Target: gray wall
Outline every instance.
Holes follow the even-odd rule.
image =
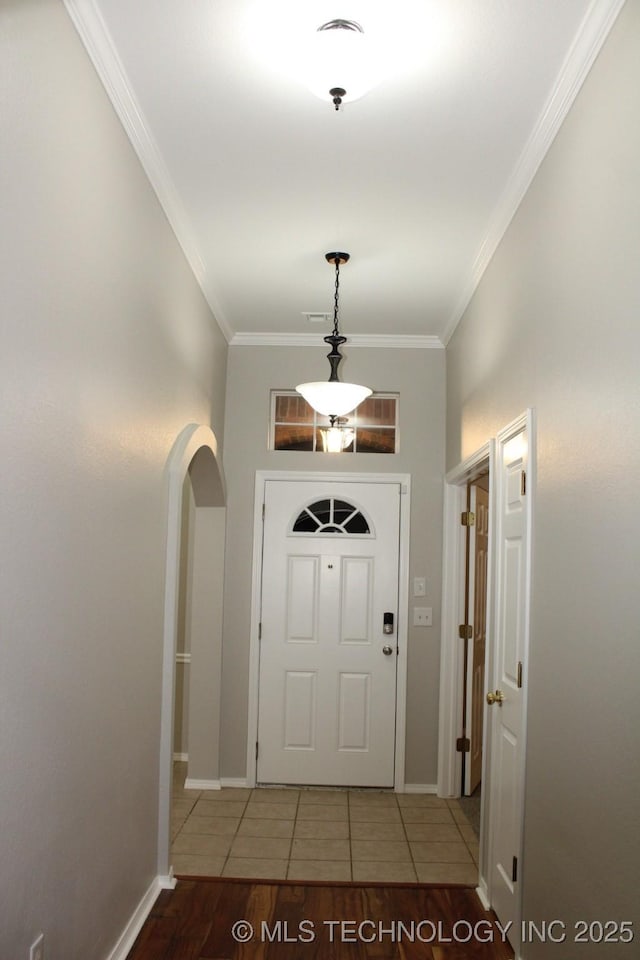
[[[2,141],[0,264],[2,297],[0,371],[2,434],[0,525],[0,609],[2,661],[0,672],[0,957],[23,959],[38,931],[45,931],[47,957],[98,960],[108,954],[156,872],[159,729],[166,503],[164,467],[173,441],[188,422],[210,423],[222,439],[226,346],[60,0],[5,0],[0,6]]]
[[[444,350],[423,350],[351,348],[341,370],[342,379],[365,383],[379,391],[400,392],[400,453],[396,455],[366,454],[341,455],[267,450],[269,396],[271,388],[290,389],[298,382],[328,377],[326,350],[319,333],[318,347],[230,347],[228,371],[225,470],[228,486],[226,573],[223,662],[222,773],[225,778],[246,776],[246,755],[253,515],[255,472],[259,469],[313,471],[404,472],[412,475],[410,576],[427,576],[427,599],[415,602],[434,606],[434,627],[410,629],[406,759],[406,779],[408,783],[435,784],[437,773],[437,737],[441,571],[442,497],[444,449]]]
[[[536,408],[538,445],[534,532],[534,562],[525,829],[524,912],[526,919],[638,919],[640,751],[638,747],[640,654],[637,604],[640,515],[634,504],[640,470],[640,270],[640,2],[628,1],[497,253],[447,351],[448,464],[450,468],[528,406]],[[564,947],[529,945],[524,956],[629,957],[637,946]]]

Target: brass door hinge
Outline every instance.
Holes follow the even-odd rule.
[[[475,514],[471,511],[466,511],[461,514],[461,525],[471,527],[475,525]]]
[[[518,661],[517,670],[517,685],[518,689],[521,689],[523,684],[523,665],[521,661]]]
[[[526,496],[527,490],[527,480],[526,471],[523,470],[521,473],[521,496]]]
[[[512,881],[515,882],[517,881],[518,871],[518,858],[514,856],[512,862]]]
[[[470,752],[470,739],[466,737],[461,737],[456,740],[456,751],[462,753],[466,753]]]
[[[258,625],[258,639],[261,640],[262,638],[262,625],[261,621]]]
[[[459,627],[459,632],[458,634],[460,639],[471,639],[473,635],[473,629],[471,625],[467,624],[460,624]]]

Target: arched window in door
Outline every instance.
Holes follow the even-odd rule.
[[[356,505],[345,500],[332,497],[315,501],[303,508],[294,521],[291,530],[292,534],[312,535],[359,536],[373,536],[371,525],[361,509]]]

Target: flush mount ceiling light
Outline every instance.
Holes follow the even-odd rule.
[[[339,348],[348,339],[339,333],[339,292],[340,266],[348,262],[350,254],[341,252],[332,252],[325,255],[327,262],[335,264],[334,319],[333,333],[323,339],[331,348],[331,352],[327,355],[330,365],[330,377],[328,381],[319,381],[300,384],[295,388],[316,412],[328,417],[332,428],[341,429],[336,425],[339,418],[351,411],[373,392],[368,387],[350,383],[340,382],[338,374],[338,367],[342,359]]]
[[[367,93],[380,80],[380,70],[361,25],[355,21],[338,18],[323,24],[317,29],[308,64],[310,90],[320,98],[331,100],[338,111],[344,101],[353,101]]]
[[[346,106],[386,80],[414,85],[426,72],[436,83],[441,72],[450,70],[451,57],[459,55],[460,34],[453,10],[455,4],[418,3],[414,0],[398,0],[392,7],[381,0],[348,0],[348,6],[339,0],[332,12],[323,1],[279,0],[267,4],[264,0],[247,0],[248,15],[243,19],[242,36],[252,59],[262,67],[267,90],[269,82],[283,83],[290,87],[302,86],[327,103],[332,103],[335,96],[328,91],[338,88],[345,90],[341,98]]]

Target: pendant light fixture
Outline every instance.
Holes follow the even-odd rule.
[[[346,264],[351,257],[347,252],[330,252],[325,255],[327,262],[335,264],[334,317],[333,333],[323,339],[331,348],[331,352],[327,355],[330,365],[330,376],[328,381],[318,381],[299,384],[296,389],[317,413],[329,417],[331,428],[341,430],[338,420],[357,406],[373,392],[370,388],[357,384],[341,382],[338,375],[338,368],[342,358],[339,347],[348,339],[339,333],[339,298],[340,266]]]

